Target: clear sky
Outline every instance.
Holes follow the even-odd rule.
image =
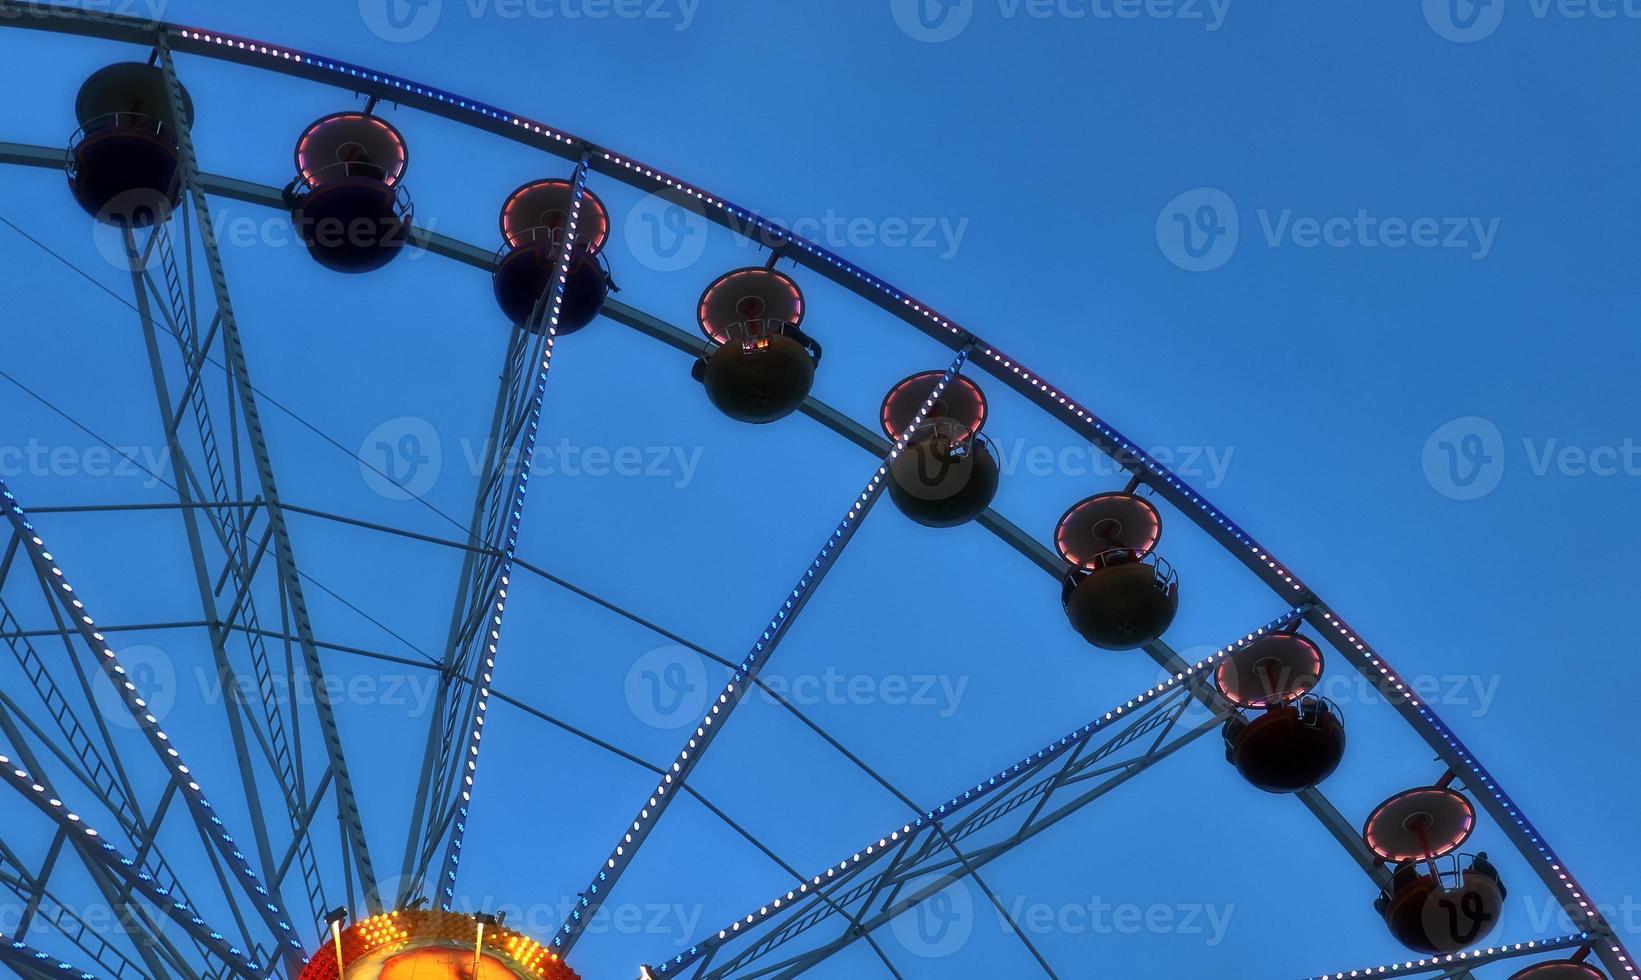
[[[1450,1],[1126,0],[420,0],[116,0],[114,8],[328,54],[458,92],[597,140],[791,225],[993,339],[1175,466],[1353,620],[1490,766],[1634,942],[1641,942],[1641,854],[1635,846],[1634,589],[1641,475],[1634,101],[1641,8],[1615,0]],[[558,344],[520,555],[731,659],[739,659],[872,471],[872,458],[805,418],[749,429],[714,413],[677,352],[605,319]],[[883,505],[873,513],[768,669],[804,711],[914,800],[934,804],[1156,682],[1149,659],[1090,649],[1064,623],[1055,582],[979,528],[924,530]],[[1372,915],[1373,886],[1299,804],[1242,785],[1211,735],[990,867],[983,876],[1061,976],[1264,978],[1386,963],[1405,956]],[[419,255],[357,280],[320,270],[289,237],[280,213],[222,202],[227,265],[254,381],[289,411],[263,409],[286,501],[449,538],[466,519],[507,332],[483,272]],[[167,471],[141,332],[130,309],[10,228],[0,228],[9,294],[0,385],[0,472],[27,506],[167,501],[172,490],[103,456],[99,438]],[[650,773],[506,705],[494,707],[461,886],[473,905],[517,908],[511,922],[547,935],[652,787]],[[526,577],[510,605],[496,687],[655,764],[669,762],[723,670],[549,583]],[[905,820],[905,807],[776,706],[745,703],[698,773],[697,788],[793,866],[813,873]],[[679,804],[652,839],[573,961],[588,977],[628,977],[788,888],[781,871],[699,806]],[[458,565],[449,550],[293,517],[297,561],[350,605],[311,589],[315,630],[324,640],[410,657],[442,651]],[[102,623],[197,620],[198,601],[177,517],[45,514],[42,531]],[[205,169],[282,186],[303,125],[360,101],[337,89],[185,56]],[[382,109],[409,141],[417,221],[488,250],[500,246],[496,210],[513,187],[569,171],[566,162],[407,109]],[[608,253],[622,300],[693,331],[694,303],[707,281],[764,253],[594,175],[615,227]],[[377,847],[395,867],[426,718],[427,673],[335,653],[326,669],[356,682],[339,707]],[[825,356],[815,393],[867,426],[894,381],[947,363],[950,352],[810,272],[797,270]],[[1067,504],[1126,481],[1068,432],[993,381],[990,432],[1004,455],[999,511],[1045,542]],[[231,825],[244,807],[199,631],[150,629],[121,637]],[[79,39],[0,29],[0,80],[14,97],[0,140],[61,147],[72,131],[75,88],[96,66],[142,53]],[[1168,641],[1195,659],[1281,612],[1275,597],[1167,507],[1161,552],[1181,571],[1184,602]],[[1390,793],[1441,775],[1427,748],[1334,656],[1325,686],[1352,726],[1348,759],[1323,789],[1353,823]],[[881,932],[883,950],[903,976],[1033,976],[1034,963],[972,889],[942,905],[950,920]],[[122,297],[130,286],[53,171],[1,167],[0,215]],[[1489,824],[1477,833],[1513,889],[1499,940],[1564,932],[1545,891]],[[861,945],[816,976],[889,975]],[[429,508],[360,466],[361,456],[403,478]]]

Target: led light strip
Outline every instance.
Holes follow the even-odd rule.
[[[261,977],[260,967],[246,959],[245,953],[212,928],[185,902],[174,897],[169,889],[162,887],[131,858],[123,854],[61,800],[51,796],[44,786],[5,756],[0,755],[0,778],[9,783],[39,810],[50,818],[66,833],[78,836],[83,844],[103,852],[109,858],[102,866],[148,900],[242,976],[252,978]]]
[[[99,654],[98,660],[138,726],[148,740],[187,803],[201,829],[239,879],[259,899],[252,902],[259,917],[272,929],[277,943],[285,949],[287,959],[305,960],[303,943],[220,818],[160,724],[102,634],[96,631],[94,622],[60,568],[4,480],[0,478],[0,494],[6,502],[0,506],[57,601],[61,603],[85,643]]]
[[[903,320],[974,340],[986,356],[988,370],[1024,387],[1037,403],[1155,486],[1174,503],[1194,508],[1203,517],[1199,524],[1214,535],[1237,546],[1245,563],[1274,589],[1297,603],[1313,597],[1303,583],[1249,534],[1182,479],[1096,415],[998,349],[984,345],[980,339],[930,307],[856,265],[762,217],[656,169],[602,149],[593,150],[595,157],[626,175],[634,186],[678,195],[745,222],[737,231],[750,237],[747,226],[803,252],[826,270],[845,276],[868,290],[862,294],[895,311]],[[160,25],[199,50],[224,49],[226,57],[254,65],[259,59],[278,65],[300,65],[309,71],[286,73],[337,76],[333,83],[349,89],[372,83],[428,102],[427,108],[459,120],[468,115],[477,127],[506,135],[509,128],[521,130],[518,141],[537,144],[564,155],[574,146],[589,145],[559,130],[490,105],[367,68],[253,40],[190,28]],[[115,25],[131,32],[152,26],[130,16],[43,11],[41,5],[0,1],[0,6],[45,16]],[[1613,939],[1607,950],[1629,977],[1641,977],[1621,943]],[[1462,744],[1441,726],[1420,733],[1449,740],[1462,751]],[[1570,881],[1556,861],[1549,872]]]
[[[1481,949],[1403,961],[1377,966],[1316,975],[1305,980],[1349,980],[1359,978],[1418,974],[1449,970],[1455,967],[1471,968],[1542,952],[1548,952],[1586,944],[1591,938],[1591,933],[1582,932],[1552,938],[1485,947]]]
[[[891,845],[927,825],[938,823],[989,796],[1008,780],[1083,743],[1091,735],[1131,714],[1134,710],[1185,685],[1189,685],[1228,656],[1261,637],[1285,629],[1302,615],[1297,607],[1194,664],[1127,700],[1098,718],[957,795],[907,824],[858,850],[849,857],[719,931],[715,935],[651,969],[658,974],[665,974],[689,965],[742,932],[752,928],[780,912],[787,905],[802,898],[838,876],[872,862]]]
[[[72,980],[100,980],[96,975],[82,970],[45,952],[35,949],[22,941],[0,940],[0,949],[5,953],[0,956],[0,960],[15,963],[20,961],[30,970],[45,973],[53,973]],[[18,969],[19,975],[23,971]]]
[[[552,143],[556,152],[566,153],[581,145],[591,147],[592,156],[625,175],[635,186],[682,197],[735,219],[726,225],[751,238],[754,231],[765,240],[792,246],[826,269],[848,277],[909,322],[923,324],[965,342],[972,339],[992,370],[1037,392],[1071,426],[1089,431],[1091,440],[1184,503],[1199,510],[1208,523],[1248,552],[1247,559],[1273,587],[1304,597],[1305,585],[1251,536],[1192,487],[1109,424],[1020,363],[913,296],[833,252],[752,211],[666,173],[542,123],[495,106],[369,68],[255,40],[185,27],[167,26],[176,37],[193,43],[228,49],[237,58],[252,62],[258,59],[300,65],[310,70],[337,75],[337,85],[352,86],[368,82],[430,101],[451,116],[471,115],[487,129],[514,128]]]
[[[965,345],[959,351],[892,448],[766,626],[644,806],[553,939],[553,947],[568,950],[587,921],[619,879],[631,857],[670,804],[675,785],[682,785],[783,637],[796,615],[863,521],[884,490],[892,464],[906,448],[914,432],[967,361],[968,349]]]
[[[573,195],[564,243],[556,265],[542,358],[536,381],[536,388],[522,445],[496,590],[491,603],[492,615],[471,727],[463,757],[462,786],[454,825],[442,860],[439,881],[441,907],[447,912],[453,908],[456,883],[486,719],[490,689],[529,478],[543,410],[546,385],[558,329],[577,228],[586,189],[587,166],[584,158],[576,167],[572,181]]]

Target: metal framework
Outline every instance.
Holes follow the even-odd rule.
[[[572,203],[566,233],[558,252],[548,294],[538,298],[527,324],[512,332],[492,423],[487,459],[469,532],[469,543],[481,547],[465,555],[441,675],[441,683],[418,786],[415,820],[405,854],[405,885],[399,897],[401,905],[424,877],[435,852],[443,851],[437,881],[441,907],[450,910],[481,746],[491,678],[498,650],[512,568],[559,320],[586,185],[586,160],[578,160],[572,179]],[[460,689],[453,686],[457,677],[468,681]]]
[[[0,840],[0,883],[111,975],[256,976],[279,961],[294,970],[305,944],[278,896],[294,870],[315,921],[328,901],[310,830],[322,808],[337,812],[354,875],[372,911],[380,906],[376,878],[331,706],[321,697],[311,720],[272,707],[258,714],[237,697],[227,711],[254,833],[244,849],[227,830],[11,494],[0,484],[12,537],[0,569],[0,630],[50,719],[34,723],[0,699],[0,728],[19,756],[0,776],[59,829],[41,870],[30,870]],[[610,150],[510,112],[394,76],[266,43],[135,18],[0,0],[0,24],[78,34],[151,47],[166,76],[174,110],[182,105],[172,52],[203,55],[349,89],[449,118],[574,161],[577,208],[591,172],[689,208],[733,232],[770,241],[781,255],[851,290],[957,352],[946,381],[969,359],[1100,449],[1232,553],[1380,690],[1503,829],[1581,931],[1572,936],[1405,964],[1399,970],[1459,976],[1472,965],[1586,943],[1614,977],[1641,977],[1628,953],[1548,844],[1460,740],[1338,613],[1225,514],[1098,416],[969,330],[867,271],[744,208]],[[247,661],[261,688],[281,669],[267,642],[284,644],[288,666],[317,681],[324,673],[287,527],[280,500],[210,218],[208,192],[270,205],[277,191],[200,172],[190,132],[179,132],[188,210],[124,247],[200,594],[201,620],[225,682]],[[1192,697],[1208,705],[1217,721],[1228,709],[1203,683],[1199,664],[912,824],[703,942],[658,970],[718,977],[798,973],[1073,812],[1206,731],[1211,723],[1174,735],[1179,714]],[[573,218],[551,291],[510,345],[494,417],[492,446],[464,549],[440,687],[404,870],[423,886],[437,854],[441,899],[452,899],[486,709],[522,509],[574,227]],[[881,490],[882,466],[733,675],[724,692],[554,939],[565,952],[616,882],[689,774]],[[218,878],[220,911],[234,918],[243,946],[206,924],[156,843],[165,820],[191,820]],[[49,889],[54,866],[72,850],[117,913],[143,966],[88,931]],[[88,699],[96,672],[112,683],[166,776],[159,786],[130,777],[116,734],[71,702]],[[15,560],[27,560],[59,628],[31,634],[13,613]],[[1303,802],[1375,878],[1383,874],[1338,811],[1313,791]],[[90,976],[22,944],[0,944],[0,958],[25,976]],[[753,964],[827,920],[848,916],[847,933],[768,968]],[[699,350],[701,344],[654,317],[611,303],[607,314],[679,349]],[[1006,520],[989,513],[981,522],[1045,570],[1058,571],[1053,555]],[[63,692],[61,674],[29,641],[40,634],[62,638],[79,690]],[[881,452],[887,444],[817,402],[804,410],[865,448]],[[67,805],[69,789],[85,795],[113,832],[136,850],[128,856]],[[421,231],[417,245],[489,269],[489,253]],[[324,755],[317,779],[300,747],[302,725],[318,725]],[[41,164],[41,148],[0,145],[0,162]],[[227,396],[213,400],[203,375],[208,362],[228,371]],[[191,950],[161,935],[160,916],[180,925]],[[1103,780],[1052,810],[1051,798],[1101,776]],[[1178,658],[1158,643],[1150,654],[1173,670]],[[257,602],[280,611],[268,630]],[[973,837],[979,848],[962,854],[956,842]],[[46,776],[48,766],[62,770],[62,789]]]
[[[917,411],[911,424],[903,431],[818,552],[777,609],[702,720],[688,736],[675,761],[638,813],[586,890],[578,898],[577,906],[552,940],[554,947],[567,954],[592,916],[608,896],[648,835],[652,832],[719,732],[774,653],[883,492],[890,466],[967,360],[968,352],[962,348]]]

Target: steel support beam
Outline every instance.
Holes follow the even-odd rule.
[[[781,603],[701,722],[686,740],[673,765],[637,813],[566,919],[551,942],[560,955],[567,955],[675,798],[677,787],[685,783],[755,679],[763,669],[885,489],[891,463],[905,449],[915,428],[920,425],[967,360],[967,351],[960,349],[905,431],[898,438],[819,551]]]
[[[303,668],[316,695],[314,707],[332,776],[338,812],[360,878],[373,909],[376,876],[323,669],[318,651],[311,641],[312,629],[300,574],[291,541],[233,306],[192,134],[183,109],[183,91],[177,75],[168,32],[159,31],[154,44],[165,78],[177,128],[183,186],[191,203],[194,224],[216,308],[215,320],[244,438],[242,443],[252,462],[258,492],[264,507],[280,587],[298,636]],[[303,802],[300,791],[292,795],[297,808]],[[298,812],[290,812],[294,830]],[[293,769],[300,769],[300,758],[293,760]]]
[[[490,695],[489,688],[499,645],[509,585],[542,416],[547,383],[586,190],[587,164],[582,158],[572,174],[572,204],[551,280],[526,322],[512,332],[498,390],[487,457],[469,529],[469,543],[458,582],[436,705],[430,724],[411,831],[405,853],[401,903],[417,883],[426,886],[426,875],[437,855],[440,861],[435,882],[441,907],[452,908]]]
[[[692,944],[687,951],[646,969],[656,977],[728,978],[796,974],[843,950],[869,932],[1036,836],[1202,735],[1217,728],[1230,711],[1229,706],[1176,737],[1176,725],[1198,688],[1211,683],[1213,665],[1256,637],[1287,624],[1299,614],[1294,610],[1130,699],[1002,772],[990,776],[935,808],[827,867],[826,871]],[[846,930],[836,938],[766,967],[754,964],[835,915],[815,902],[822,895],[841,907],[857,909]],[[714,967],[720,952],[737,943],[740,952]],[[958,842],[973,838],[977,843],[961,856],[954,850]],[[1074,798],[1057,803],[1057,796],[1070,790]],[[1071,788],[1088,783],[1095,784],[1080,791]]]

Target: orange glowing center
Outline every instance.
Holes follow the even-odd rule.
[[[390,957],[382,965],[378,980],[518,980],[519,974],[487,954],[477,960],[478,971],[474,973],[475,957],[471,950],[441,948],[413,950]]]

